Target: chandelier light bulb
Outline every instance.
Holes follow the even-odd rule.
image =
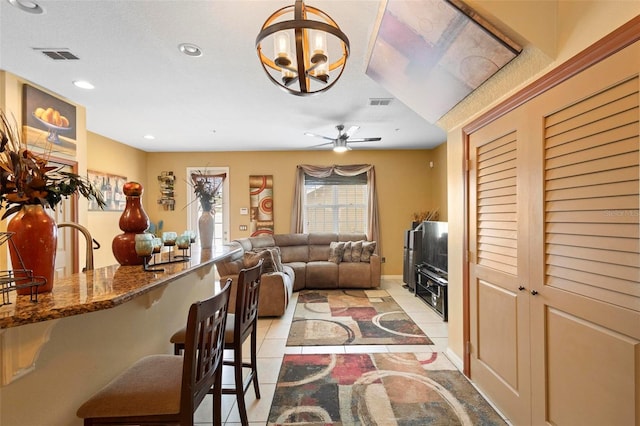
[[[322,54],[327,55],[327,48],[326,33],[323,31],[312,31],[313,47],[313,54]]]

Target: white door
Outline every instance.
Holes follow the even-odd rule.
[[[200,204],[196,198],[191,183],[191,176],[193,173],[206,175],[210,176],[224,174],[226,175],[221,188],[221,205],[215,205],[214,224],[214,234],[213,241],[214,247],[224,245],[222,244],[229,242],[229,167],[190,167],[186,169],[187,183],[188,228],[198,233],[198,220],[202,211]]]
[[[68,227],[58,228],[58,234],[54,280],[77,272],[78,256],[77,239],[76,231]],[[77,215],[76,208],[76,204],[72,198],[63,198],[62,202],[57,205],[52,215],[57,224],[65,222],[72,222]],[[73,172],[72,166],[64,165],[63,171]]]

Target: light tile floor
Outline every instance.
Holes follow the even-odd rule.
[[[382,278],[381,288],[386,290],[431,339],[435,345],[364,345],[340,346],[287,347],[286,342],[296,303],[298,293],[294,293],[286,314],[279,318],[260,318],[258,325],[258,372],[261,395],[257,400],[251,386],[245,397],[250,425],[265,425],[268,418],[280,368],[284,354],[333,353],[412,352],[445,352],[448,342],[448,325],[426,304],[403,287],[401,279]],[[223,395],[223,420],[226,426],[241,425],[234,395]],[[198,409],[195,416],[195,425],[212,425],[212,397],[207,396]],[[233,373],[230,367],[225,367],[223,375],[223,383],[228,386],[233,384]],[[243,354],[249,354],[249,346],[246,344]]]

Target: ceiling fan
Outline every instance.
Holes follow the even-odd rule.
[[[333,150],[336,152],[344,152],[351,149],[347,143],[371,142],[380,141],[382,137],[367,138],[351,139],[351,137],[359,128],[359,126],[352,126],[345,132],[343,124],[340,124],[335,127],[338,131],[338,136],[334,138],[329,137],[306,132],[305,135],[324,139],[330,141],[325,143],[312,146],[316,147],[328,145],[333,145]]]

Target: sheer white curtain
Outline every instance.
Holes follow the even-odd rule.
[[[297,171],[292,210],[291,225],[291,233],[303,233],[303,205],[305,174],[315,177],[327,177],[333,174],[344,176],[355,176],[366,172],[367,176],[368,194],[368,225],[367,237],[369,241],[376,241],[376,252],[380,253],[381,242],[380,241],[378,205],[376,191],[374,166],[365,164],[363,165],[337,165],[329,166],[297,165]]]

